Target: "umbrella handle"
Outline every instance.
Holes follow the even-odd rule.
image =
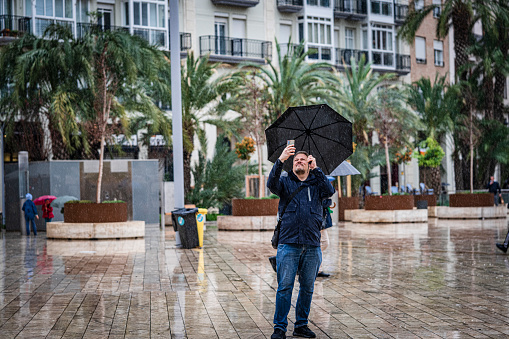
[[[333,206],[329,207],[333,209],[336,207],[336,203],[334,202],[333,201]]]

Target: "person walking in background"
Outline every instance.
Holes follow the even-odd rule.
[[[54,217],[53,211],[53,207],[51,207],[49,199],[46,199],[42,207],[43,214],[43,218],[44,218],[46,223],[51,222]]]
[[[31,221],[33,230],[34,235],[37,235],[37,231],[35,223],[35,218],[39,219],[38,212],[36,207],[32,200],[32,196],[29,192],[26,195],[26,200],[22,207],[22,211],[24,212],[26,224],[26,235],[29,236],[30,234],[30,228],[29,224]]]
[[[486,188],[487,188],[489,192],[494,194],[494,203],[497,207],[499,203],[499,198],[501,195],[501,188],[498,182],[496,181],[494,181],[494,176],[492,176],[490,177],[490,181],[487,185]],[[497,192],[498,190],[498,194],[497,196]]]
[[[320,231],[322,226],[323,210],[322,201],[332,196],[335,191],[323,172],[317,167],[315,158],[303,151],[297,152],[294,145],[288,145],[275,163],[270,173],[267,185],[270,191],[280,197],[278,212],[282,217],[276,258],[278,287],[276,297],[276,304],[274,318],[274,332],[270,338],[275,339],[285,338],[288,324],[287,317],[291,307],[293,289],[296,275],[299,274],[299,293],[296,305],[296,318],[293,335],[297,337],[316,338],[315,333],[308,328],[308,320],[314,288],[314,284],[322,259],[322,253],[320,247]],[[293,169],[286,175],[281,175],[283,163],[294,154]],[[288,206],[283,216],[281,211],[288,202]],[[299,189],[302,189],[289,201],[291,195]]]

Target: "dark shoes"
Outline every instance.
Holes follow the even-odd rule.
[[[271,264],[274,271],[277,272],[277,269],[276,256],[271,256],[270,258],[269,256],[269,261]]]
[[[322,271],[320,271],[319,273],[318,271],[317,277],[325,277],[325,278],[330,276],[331,275]]]
[[[504,252],[505,253],[507,253],[508,247],[503,244],[499,243],[496,243],[497,248]]]
[[[297,337],[310,338],[316,338],[316,334],[307,327],[309,326],[303,326],[294,329],[293,336]]]
[[[286,335],[284,331],[278,328],[276,328],[271,336],[271,339],[286,339]]]

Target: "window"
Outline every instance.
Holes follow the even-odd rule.
[[[12,0],[0,0],[0,15],[10,15],[12,14],[11,1]]]
[[[391,16],[393,15],[392,10],[392,3],[387,1],[381,1],[375,0],[377,1],[371,1],[371,13],[374,14],[387,16]]]
[[[101,16],[99,16],[97,21],[98,25],[105,28],[106,29],[110,29],[112,24],[112,10],[110,9],[98,8],[97,13]]]
[[[433,9],[433,17],[435,18],[439,18],[441,14],[441,0],[433,0],[432,3],[434,5],[438,6]]]
[[[439,66],[442,67],[444,66],[443,51],[443,43],[444,42],[435,40],[434,43],[434,58],[435,66]]]
[[[134,13],[133,11],[134,21],[134,25],[138,26],[153,27],[158,27],[165,28],[164,5],[150,2],[139,2],[135,1],[133,3]]]
[[[346,28],[345,31],[345,49],[351,49],[351,50],[355,49],[355,30],[350,28]]]
[[[307,0],[307,4],[313,6],[330,7],[330,0]]]
[[[416,61],[417,63],[426,64],[426,42],[425,38],[421,37],[416,37],[415,40],[415,49]]]
[[[227,24],[227,20],[226,18],[222,18],[216,17],[215,20],[215,53],[218,54],[226,54],[226,38]]]
[[[316,59],[327,60],[327,61],[332,59],[332,28],[331,19],[319,17],[315,17],[307,16],[307,47],[311,54],[307,56],[310,59]],[[301,23],[299,23],[300,28]]]
[[[389,66],[394,66],[393,39],[393,35],[392,26],[380,25],[373,25],[372,36],[372,61],[374,65]]]
[[[367,30],[363,30],[362,33],[362,49],[364,50],[368,50],[368,43],[369,45],[368,36],[368,32]]]
[[[423,9],[424,5],[424,1],[422,0],[415,0],[414,2],[415,6],[415,10],[419,10]]]

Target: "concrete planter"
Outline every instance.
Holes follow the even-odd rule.
[[[365,210],[412,210],[414,207],[414,195],[395,195],[393,196],[367,196],[365,199]]]
[[[232,216],[273,216],[277,215],[279,199],[232,199]]]
[[[101,223],[124,222],[128,221],[127,204],[125,203],[103,203],[99,204],[95,203],[66,203],[64,206],[64,223]]]
[[[449,202],[449,207],[490,207],[494,205],[494,199],[493,194],[489,193],[479,193],[477,194],[451,194],[449,197],[450,204]]]
[[[428,207],[437,205],[437,199],[435,195],[415,195],[414,198],[414,206],[417,207],[417,201],[427,201],[427,205]]]
[[[359,197],[342,197],[338,199],[338,220],[341,221],[345,221],[345,210],[352,210],[359,209]]]

